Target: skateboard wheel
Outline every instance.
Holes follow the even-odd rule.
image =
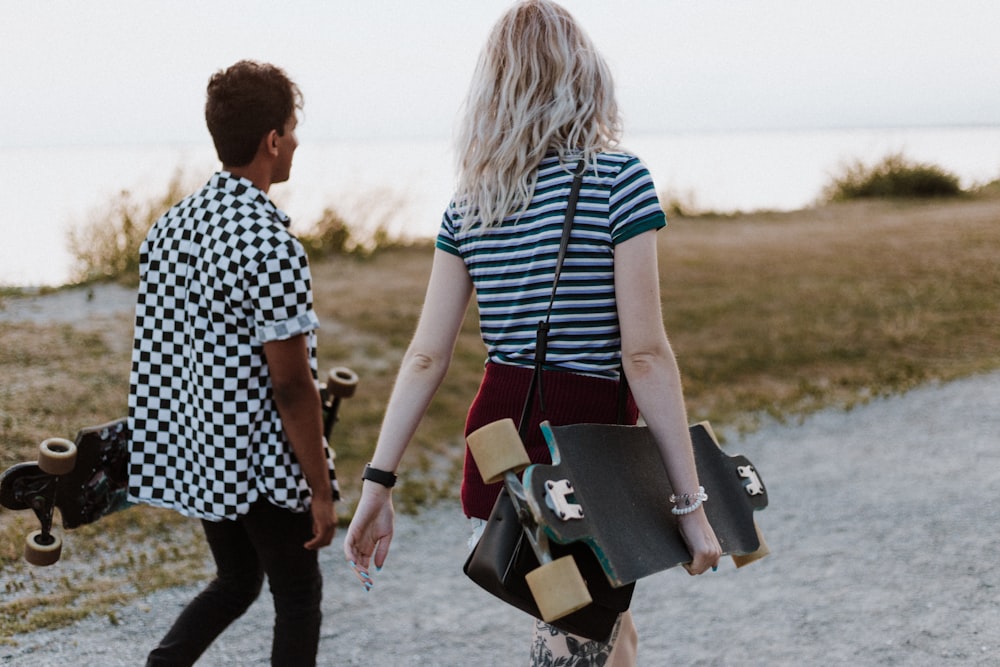
[[[60,538],[53,534],[49,534],[50,543],[46,544],[44,539],[42,539],[42,530],[37,530],[32,532],[27,536],[25,544],[24,555],[25,560],[32,565],[41,566],[47,566],[53,564],[59,560],[61,554],[62,542]]]
[[[483,426],[467,436],[467,442],[471,453],[485,484],[490,484],[502,481],[506,472],[521,472],[531,463],[512,419],[506,418]]]
[[[352,370],[346,367],[335,367],[329,370],[326,385],[327,392],[332,396],[343,398],[348,398],[354,395],[358,381],[358,375]]]
[[[77,451],[76,445],[72,441],[62,438],[50,438],[43,441],[39,447],[38,467],[44,472],[53,475],[63,475],[73,470],[75,464]]]
[[[572,556],[565,556],[540,566],[526,575],[526,580],[544,621],[551,622],[576,611],[590,604],[592,600],[586,585]]]

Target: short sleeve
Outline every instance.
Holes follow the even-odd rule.
[[[660,229],[666,225],[666,218],[659,201],[651,175],[645,165],[638,158],[634,157],[624,164],[616,177],[610,194],[609,207],[609,219],[613,243],[617,245],[646,231]]]
[[[457,236],[459,226],[455,219],[454,208],[454,204],[451,204],[442,216],[442,222],[435,243],[436,248],[460,257],[460,251]]]
[[[284,340],[319,328],[319,320],[313,309],[311,287],[311,276],[307,258],[301,246],[293,240],[277,247],[260,262],[250,281],[249,296],[253,306],[255,325],[255,334],[261,342]]]

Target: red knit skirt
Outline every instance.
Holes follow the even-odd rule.
[[[536,395],[529,421],[525,444],[530,460],[534,463],[551,463],[550,453],[538,425],[547,419],[554,426],[578,423],[617,423],[618,381],[558,371],[544,371],[541,384],[544,393],[545,413]],[[469,410],[465,431],[466,435],[491,422],[506,418],[512,418],[516,426],[519,422],[533,372],[532,368],[488,363],[478,392]],[[467,516],[487,519],[503,484],[485,485],[467,448],[465,458],[461,497],[463,509]],[[629,393],[624,423],[635,424],[639,413]]]

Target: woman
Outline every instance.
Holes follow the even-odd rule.
[[[469,412],[465,434],[500,418],[520,419],[535,359],[535,328],[547,308],[574,165],[583,157],[586,167],[571,239],[552,313],[542,400],[536,400],[525,444],[533,461],[548,462],[549,455],[536,423],[615,422],[619,369],[623,369],[634,399],[627,421],[635,423],[637,407],[658,442],[673,488],[697,498],[699,488],[677,365],[663,328],[660,308],[655,231],[666,224],[649,173],[636,157],[611,150],[620,137],[620,123],[609,70],[586,35],[563,8],[548,0],[527,0],[510,9],[495,26],[480,59],[466,102],[458,141],[459,193],[443,215],[421,319],[400,368],[373,457],[365,473],[361,499],[345,540],[345,556],[368,587],[371,561],[380,569],[389,551],[394,520],[390,489],[402,455],[447,370],[469,300],[475,292],[488,359],[481,386]],[[532,648],[533,664],[544,664],[572,652],[604,653],[608,664],[631,664],[635,657],[636,633],[626,612],[606,646],[569,636],[538,621]],[[717,565],[721,550],[701,506],[678,517],[693,558],[687,571],[697,575]],[[488,517],[501,485],[485,486],[468,454],[461,494],[464,511],[477,528]]]

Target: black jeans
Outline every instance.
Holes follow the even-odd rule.
[[[217,567],[216,577],[183,611],[167,634],[148,657],[147,667],[171,667],[192,665],[218,636],[250,607],[260,593],[265,574],[269,581],[276,616],[272,646],[272,664],[286,666],[315,666],[321,619],[322,582],[317,552],[304,549],[302,545],[312,537],[312,521],[310,513],[294,513],[274,506],[265,500],[252,505],[249,513],[233,521],[212,522],[203,520],[203,528]]]

